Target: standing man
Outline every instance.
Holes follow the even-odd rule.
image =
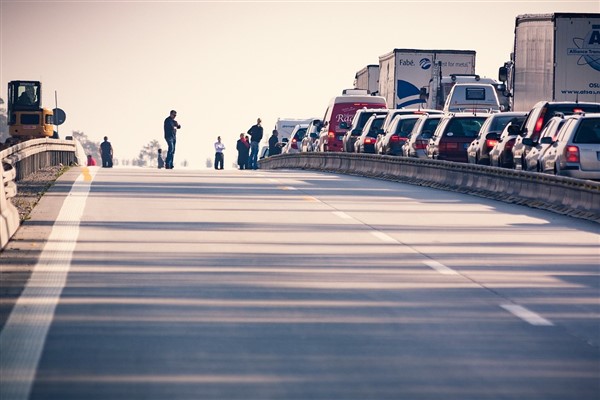
[[[262,139],[263,135],[263,128],[261,125],[261,119],[258,117],[256,125],[253,125],[247,132],[250,136],[251,153],[250,154],[250,169],[254,169],[254,170],[258,169],[258,162],[259,144]]]
[[[225,150],[225,145],[221,142],[221,138],[222,137],[218,136],[217,140],[218,141],[214,143],[215,151],[215,161],[214,168],[218,170],[222,170],[223,169],[224,159],[223,150]]]
[[[111,144],[108,140],[107,136],[105,136],[103,141],[100,146],[100,150],[102,162],[102,167],[107,168],[111,168],[113,165],[113,149]]]
[[[181,125],[175,120],[177,113],[175,110],[171,110],[169,115],[164,121],[164,136],[168,146],[167,155],[165,161],[165,169],[173,169],[174,153],[175,153],[176,137],[177,129],[181,129]]]

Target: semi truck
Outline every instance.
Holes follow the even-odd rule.
[[[512,99],[511,109],[519,111],[529,111],[538,101],[567,101],[600,102],[600,13],[551,13],[549,14],[528,14],[518,15],[515,20],[514,45],[510,59],[499,70],[499,80],[504,82]]]
[[[355,77],[354,86],[357,89],[361,89],[366,90],[370,94],[376,95],[379,90],[379,65],[373,65],[368,65],[356,73]]]
[[[379,95],[385,98],[389,108],[423,108],[425,101],[420,95],[421,88],[428,85],[434,72],[433,65],[440,65],[446,75],[457,74],[475,74],[476,51],[472,50],[431,50],[409,49],[395,49],[389,53],[379,57]]]

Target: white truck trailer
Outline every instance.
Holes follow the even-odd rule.
[[[421,88],[428,85],[432,77],[432,67],[439,62],[445,75],[456,74],[475,74],[475,66],[476,52],[472,50],[430,50],[408,49],[394,49],[393,51],[379,57],[379,95],[385,97],[389,108],[414,108],[423,107],[425,100],[420,97]]]
[[[357,89],[362,89],[367,90],[369,94],[377,95],[379,90],[379,65],[368,65],[356,73],[355,77],[354,86]]]
[[[525,14],[516,17],[515,26],[514,48],[510,60],[499,70],[499,79],[505,82],[512,96],[512,110],[529,111],[538,101],[573,101],[600,102],[600,13],[552,13],[550,14]]]
[[[279,142],[283,142],[283,139],[290,139],[290,136],[296,125],[308,124],[314,120],[314,118],[305,119],[291,118],[278,118],[274,128],[278,131],[278,138]],[[265,132],[265,139],[267,140],[271,136],[271,132]]]

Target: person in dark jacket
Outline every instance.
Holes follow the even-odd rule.
[[[279,143],[278,135],[278,131],[276,130],[277,129],[273,130],[272,135],[269,139],[269,156],[278,155],[276,154],[281,154],[281,143]]]
[[[175,120],[177,113],[175,110],[171,110],[169,115],[164,121],[164,136],[168,146],[167,155],[165,161],[165,169],[173,169],[174,156],[176,143],[176,137],[177,129],[181,129],[181,125]]]
[[[238,158],[237,162],[240,170],[247,169],[248,165],[249,153],[250,149],[250,145],[247,140],[244,133],[240,133],[240,138],[237,143],[236,147],[238,152]]]
[[[111,144],[108,140],[107,136],[105,136],[103,141],[100,146],[100,150],[102,162],[102,167],[107,168],[111,168],[113,165],[113,149]]]
[[[251,148],[250,159],[250,169],[258,169],[258,162],[259,144],[263,137],[263,128],[261,125],[261,118],[257,118],[257,123],[250,128],[247,132],[250,136],[250,144]]]

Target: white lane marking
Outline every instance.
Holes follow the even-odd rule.
[[[371,231],[371,234],[383,241],[385,242],[392,243],[397,243],[397,240],[386,234],[382,232],[378,231]]]
[[[0,374],[2,381],[0,388],[0,399],[26,400],[29,396],[48,331],[53,319],[55,310],[66,281],[71,264],[72,256],[79,234],[79,226],[93,178],[98,168],[88,169],[83,167],[83,171],[76,180],[57,217],[47,242],[25,288],[16,303],[0,335]]]
[[[353,219],[352,217],[344,212],[338,211],[334,211],[333,214],[343,219]]]
[[[296,188],[289,186],[281,186],[280,189],[283,190],[293,191],[297,190]]]
[[[553,326],[552,322],[544,318],[538,314],[522,306],[513,304],[504,304],[500,306],[514,315],[531,324],[537,326]]]
[[[438,273],[446,275],[458,275],[458,272],[436,261],[430,260],[426,260],[428,261],[423,261],[424,264],[437,271]]]
[[[278,183],[278,180],[277,179],[270,178],[268,179],[270,182],[277,183]]]

